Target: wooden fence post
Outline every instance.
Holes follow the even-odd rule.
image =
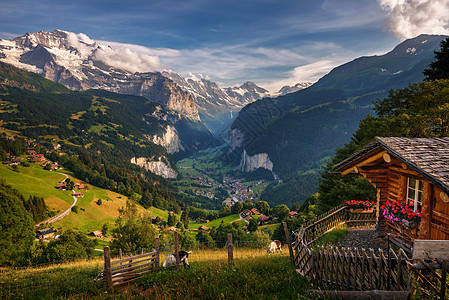
[[[284,231],[286,236],[286,240],[288,245],[290,257],[293,263],[294,259],[294,256],[292,247],[290,237],[289,231],[287,226],[286,222],[283,222]]]
[[[448,260],[444,259],[442,262],[441,281],[441,286],[440,297],[441,299],[445,299],[446,287],[446,282],[447,270]]]
[[[178,232],[176,231],[174,231],[174,242],[175,252],[176,264],[176,268],[179,269],[180,265],[179,251],[178,238]]]
[[[160,262],[160,249],[159,251],[160,244],[159,237],[156,237],[155,240],[155,246],[156,252],[154,264],[155,264],[155,269],[159,269],[160,265],[159,266]]]
[[[104,249],[104,278],[108,287],[112,287],[112,283],[111,264],[111,259],[109,246],[105,246]]]
[[[122,249],[119,249],[119,259],[122,260]],[[119,264],[122,265],[122,262]]]
[[[232,233],[228,233],[228,262],[229,264],[233,263],[233,250],[232,237]]]

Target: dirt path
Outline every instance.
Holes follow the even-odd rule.
[[[367,249],[371,248],[375,250],[375,254],[379,252],[378,249],[381,248],[386,254],[388,250],[387,243],[383,239],[376,236],[375,226],[360,226],[358,227],[350,227],[348,234],[344,237],[345,238],[336,245],[339,247],[356,247],[360,249],[363,248]]]
[[[73,199],[74,201],[72,205],[65,211],[55,216],[41,222],[35,225],[36,228],[42,224],[48,223],[52,223],[60,220],[66,216],[71,212],[72,207],[76,205],[77,201],[77,197],[73,195],[76,193],[74,192],[76,191],[72,190]],[[54,172],[65,176],[65,178],[60,182],[61,184],[69,177],[66,174],[54,171]]]

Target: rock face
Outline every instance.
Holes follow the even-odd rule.
[[[235,128],[233,130],[232,128],[231,136],[232,134],[230,146],[229,153],[237,150],[243,147],[244,145],[244,135],[239,129]]]
[[[142,157],[138,158],[135,157],[131,158],[131,163],[135,164],[157,175],[161,176],[165,178],[176,178],[178,174],[177,173],[169,164],[163,161],[161,157],[158,158],[158,160],[154,160],[154,158],[148,158]]]
[[[184,150],[184,148],[181,143],[178,133],[175,127],[171,125],[167,125],[165,129],[165,132],[161,135],[149,135],[147,136],[148,140],[154,143],[162,146],[165,147],[168,153],[171,154]]]
[[[240,166],[241,171],[248,172],[250,172],[258,168],[263,168],[268,170],[271,171],[273,170],[273,164],[269,157],[270,156],[266,153],[259,153],[252,156],[248,155],[245,150],[243,150],[241,159]]]
[[[240,110],[246,105],[264,97],[270,96],[269,92],[251,82],[247,82],[240,86],[231,87],[222,89],[215,83],[204,78],[184,78],[178,74],[170,72],[163,72],[162,75],[171,79],[184,90],[190,93],[194,99],[196,105],[201,118],[213,132],[217,133],[229,124],[237,115]]]

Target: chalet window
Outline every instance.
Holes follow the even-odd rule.
[[[407,189],[407,204],[411,206],[415,210],[421,210],[422,198],[424,183],[423,181],[412,178],[408,178]]]

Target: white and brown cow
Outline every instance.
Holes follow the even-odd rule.
[[[269,245],[267,251],[268,254],[275,254],[276,251],[280,251],[278,252],[282,253],[282,245],[280,241],[278,240],[273,240]]]
[[[175,254],[171,254],[169,255],[168,255],[162,266],[163,268],[167,268],[171,267],[176,266],[176,259]],[[179,253],[180,263],[184,263],[184,267],[188,266],[190,269],[190,266],[188,262],[188,256],[193,252],[191,251],[182,251],[184,250],[177,252]]]

